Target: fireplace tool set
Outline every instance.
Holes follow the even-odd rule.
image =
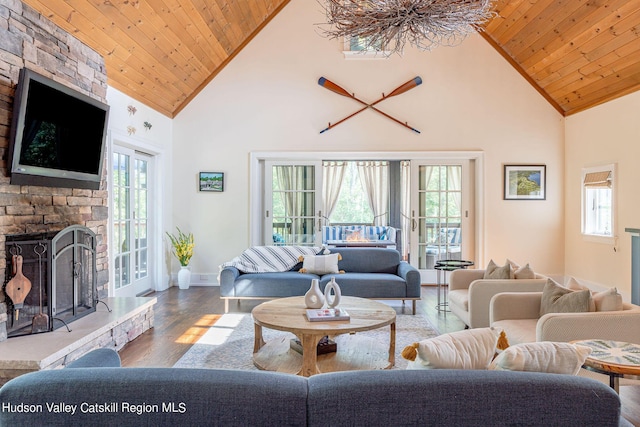
[[[39,285],[39,314],[34,315],[32,323],[32,333],[45,332],[49,330],[49,316],[43,312],[43,294],[42,290],[44,285],[43,278],[43,256],[47,249],[45,245],[40,242],[34,249],[34,251],[38,257]]]
[[[24,303],[32,289],[32,282],[23,274],[23,267],[24,259],[22,255],[22,247],[18,245],[13,245],[10,250],[12,271],[13,277],[5,284],[5,294],[9,297],[14,315],[12,318],[12,323],[19,320],[20,310],[24,308]],[[50,328],[49,321],[49,316],[43,312],[43,301],[45,297],[43,294],[43,287],[47,285],[43,282],[43,256],[46,252],[47,246],[40,242],[34,247],[34,251],[38,258],[38,270],[39,274],[38,291],[38,296],[39,312],[33,315],[31,324],[31,333],[49,332]]]

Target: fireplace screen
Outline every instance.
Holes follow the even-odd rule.
[[[10,337],[52,331],[94,311],[97,297],[96,283],[96,235],[86,227],[78,226],[71,226],[59,232],[33,235],[14,235],[6,237],[7,277],[4,287],[7,303],[7,335]],[[24,293],[24,299],[20,293]]]
[[[74,230],[69,230],[65,233],[61,232],[52,241],[53,259],[53,269],[52,274],[55,280],[52,285],[52,311],[54,329],[62,325],[54,320],[63,321],[67,323],[90,312],[95,311],[96,285],[95,237],[90,230],[78,228]]]

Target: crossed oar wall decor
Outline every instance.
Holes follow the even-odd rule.
[[[387,95],[382,94],[382,98],[370,104],[367,103],[355,97],[355,95],[350,93],[338,85],[323,77],[318,80],[319,85],[333,92],[346,97],[351,98],[364,105],[364,107],[348,116],[332,124],[330,122],[327,128],[323,129],[320,133],[323,133],[369,108],[413,131],[420,134],[420,131],[408,125],[408,122],[403,122],[391,116],[376,108],[375,105],[390,97],[396,96],[401,94],[416,87],[422,83],[422,79],[418,76],[400,86]]]

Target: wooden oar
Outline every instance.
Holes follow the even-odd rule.
[[[347,117],[337,122],[323,130],[319,133],[322,133],[363,111],[368,108],[370,108],[406,127],[418,133],[421,132],[411,127],[405,122],[404,123],[373,107],[373,106],[387,98],[401,94],[421,84],[423,80],[418,76],[395,89],[388,95],[384,96],[370,105],[351,94],[343,88],[323,77],[319,79],[318,84],[340,95],[351,98],[366,106]]]
[[[369,104],[359,99],[338,85],[323,77],[319,79],[318,84],[340,95],[351,98],[364,105],[365,107],[344,118],[322,130],[320,134],[332,128],[358,114],[368,108],[372,108],[375,111],[396,122],[412,130],[417,133],[420,133],[420,131],[410,126],[405,122],[402,122],[374,107],[378,103],[392,96],[396,96],[416,87],[422,83],[422,79],[418,76],[400,86],[387,95],[383,95],[380,99],[371,104]]]

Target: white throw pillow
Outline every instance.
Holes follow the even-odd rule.
[[[417,345],[417,355],[414,361],[408,363],[407,369],[467,369],[486,370],[495,354],[500,331],[493,328],[477,328],[450,333],[421,341]]]
[[[592,298],[595,304],[595,311],[618,311],[623,310],[623,303],[621,294],[617,293],[617,288],[613,287],[609,289],[601,292],[591,294]]]
[[[517,263],[507,258],[507,262],[511,267],[513,278],[518,279],[536,279],[535,273],[528,263],[523,266],[521,266]]]
[[[589,347],[575,344],[559,342],[534,342],[518,344],[509,347],[500,353],[493,361],[488,369],[495,370],[520,371],[541,372],[576,375],[593,349]]]
[[[341,258],[341,256],[338,252],[333,254],[312,256],[308,255],[304,256],[303,265],[299,272],[304,273],[308,273],[321,275],[333,273],[335,274],[339,273],[338,262]]]
[[[523,266],[516,269],[514,273],[515,280],[516,279],[535,279],[536,277],[535,273],[528,263],[527,264]]]
[[[576,291],[585,290],[589,290],[589,288],[579,283],[574,277],[570,277],[567,283],[564,287]]]

